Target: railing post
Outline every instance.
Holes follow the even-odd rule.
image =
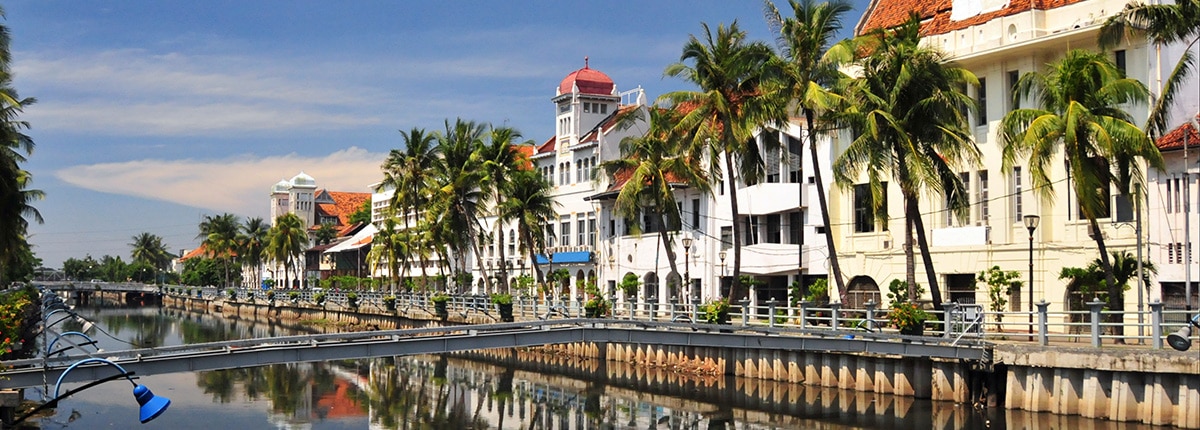
[[[648,298],[649,314],[649,321],[655,321],[656,319],[658,300],[657,296],[651,296]]]
[[[750,301],[748,297],[738,301],[742,309],[742,326],[749,326],[749,307]]]
[[[634,318],[636,303],[632,300],[628,300],[627,303],[629,310],[628,320],[633,320]]]
[[[1106,303],[1095,298],[1094,300],[1085,304],[1089,307],[1091,322],[1091,332],[1092,346],[1097,348],[1101,346],[1100,330],[1101,332],[1100,324],[1101,310]]]
[[[834,303],[830,303],[829,305],[831,309],[831,319],[830,328],[835,331],[839,329],[839,313],[842,303],[838,302]]]
[[[1162,349],[1162,313],[1163,303],[1157,300],[1148,303],[1151,311],[1151,321],[1152,329],[1151,333],[1152,339],[1152,345],[1153,349]]]
[[[776,316],[777,301],[773,298],[771,298],[767,301],[769,317],[769,327],[773,328],[776,327],[775,314]]]
[[[1043,298],[1040,302],[1036,303],[1039,322],[1039,343],[1044,346],[1048,345],[1048,312],[1047,312],[1049,303]]]
[[[675,296],[671,296],[669,300],[670,305],[669,320],[670,321],[674,322],[677,313],[676,309],[678,302],[678,298]]]
[[[953,322],[954,316],[958,307],[958,302],[942,302],[943,309],[943,337],[946,339],[951,339],[953,334]]]
[[[866,330],[869,332],[875,332],[875,325],[874,318],[876,309],[878,304],[873,301],[873,299],[869,299],[864,305],[866,309]]]
[[[812,303],[806,300],[802,300],[799,302],[800,314],[799,313],[800,321],[800,329],[806,329],[807,324],[806,319],[807,321],[808,308]]]
[[[691,319],[692,323],[698,323],[703,320],[703,316],[700,310],[701,300],[696,296],[691,297],[692,309],[692,313],[693,315]]]

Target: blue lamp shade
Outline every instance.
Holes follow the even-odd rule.
[[[151,390],[142,385],[136,385],[133,389],[133,394],[140,405],[140,422],[144,424],[156,418],[164,412],[170,406],[170,399],[163,397],[154,395]]]

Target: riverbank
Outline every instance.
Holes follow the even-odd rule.
[[[991,360],[976,362],[965,360],[939,360],[845,351],[802,352],[741,346],[729,348],[686,347],[639,343],[594,343],[582,342],[540,347],[541,353],[562,357],[585,357],[603,362],[614,361],[687,374],[726,375],[994,407],[1200,429],[1200,370],[1189,355],[1144,349],[1092,348],[1067,349],[1060,345],[997,344],[990,347]],[[497,322],[492,316],[482,312],[451,312],[444,320],[420,306],[392,311],[377,308],[355,309],[335,305],[323,306],[282,303],[245,303],[215,299],[167,297],[163,304],[250,318],[314,319],[363,325],[384,329]]]

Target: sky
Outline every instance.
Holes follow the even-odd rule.
[[[541,142],[554,135],[554,90],[563,77],[585,65],[608,74],[621,92],[641,86],[651,100],[668,91],[696,89],[680,79],[662,76],[664,68],[677,61],[688,36],[702,34],[702,22],[714,26],[735,21],[752,39],[774,44],[758,0],[616,1],[597,2],[535,1],[217,1],[126,0],[118,2],[23,0],[3,3],[12,42],[14,83],[21,96],[38,99],[21,114],[37,147],[23,166],[33,174],[32,188],[46,192],[46,199],[34,203],[46,222],[30,226],[30,242],[46,267],[60,267],[64,259],[114,255],[129,261],[131,237],[146,231],[161,236],[172,253],[197,247],[197,226],[205,215],[232,213],[242,217],[268,217],[270,186],[303,172],[315,178],[319,188],[364,193],[383,176],[378,168],[389,150],[403,148],[399,129],[442,130],[445,120],[459,118],[518,128],[526,138]],[[868,0],[852,0],[855,10],[843,21],[848,36]]]

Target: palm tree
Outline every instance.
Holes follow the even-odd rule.
[[[1167,116],[1169,109],[1173,103],[1182,84],[1196,66],[1196,59],[1190,50],[1200,43],[1200,0],[1178,0],[1170,4],[1147,4],[1140,2],[1129,3],[1121,12],[1109,18],[1101,28],[1099,38],[1101,46],[1105,48],[1117,45],[1127,36],[1143,34],[1159,46],[1182,42],[1186,44],[1182,55],[1160,90],[1161,94],[1154,103],[1146,123],[1145,130],[1155,136],[1163,136],[1170,127]]]
[[[284,263],[284,283],[286,287],[290,287],[289,275],[294,263],[298,260],[302,252],[308,247],[309,239],[307,232],[304,227],[304,222],[295,213],[288,213],[276,218],[274,225],[269,231],[266,251],[275,261]]]
[[[202,239],[202,244],[213,258],[221,261],[224,268],[224,285],[229,287],[229,265],[235,257],[240,220],[235,214],[225,213],[221,215],[206,215],[200,224],[198,238]]]
[[[734,255],[733,284],[729,298],[738,298],[742,292],[740,278],[742,234],[736,186],[739,180],[746,184],[755,184],[763,174],[763,161],[753,135],[759,127],[780,121],[782,106],[768,93],[772,53],[768,46],[760,42],[748,42],[746,33],[740,29],[735,21],[727,27],[719,24],[715,36],[706,23],[702,25],[704,30],[703,41],[692,35],[683,47],[680,62],[668,66],[663,74],[684,79],[698,86],[700,91],[679,91],[665,94],[660,98],[685,111],[677,126],[688,133],[694,144],[711,145],[711,165],[717,178],[726,181],[730,198]],[[724,173],[720,168],[723,157]]]
[[[158,270],[162,270],[166,269],[170,261],[170,255],[165,246],[161,237],[147,232],[144,232],[132,237],[133,242],[129,244],[132,248],[131,255],[132,262],[136,263],[140,262],[151,266]]]
[[[673,226],[682,226],[679,208],[676,203],[675,189],[679,187],[692,187],[705,194],[711,194],[712,189],[708,174],[703,165],[705,146],[684,146],[691,142],[676,126],[682,114],[678,110],[653,108],[649,110],[649,130],[643,137],[627,137],[620,142],[621,156],[604,162],[600,165],[613,183],[625,180],[615,201],[615,212],[627,220],[636,220],[643,211],[651,211],[656,215],[659,237],[664,247],[672,273],[680,273],[676,261],[676,256],[668,230]],[[637,223],[632,223],[637,231]]]
[[[419,128],[414,128],[407,132],[400,130],[404,142],[405,150],[392,150],[382,166],[384,177],[376,191],[380,191],[390,188],[395,190],[388,207],[392,213],[403,217],[404,230],[410,230],[417,227],[411,224],[426,207],[431,191],[432,175],[441,161],[440,148],[436,145],[437,133],[428,133]],[[404,246],[409,250],[419,249],[414,241],[420,234],[407,233],[403,236],[410,241]],[[423,267],[428,254],[418,253]],[[409,254],[402,254],[406,259]]]
[[[7,272],[7,268],[19,262],[22,255],[30,251],[26,235],[29,221],[44,222],[39,212],[30,204],[45,197],[41,190],[27,189],[32,175],[20,166],[33,151],[35,144],[23,131],[30,128],[29,123],[18,119],[24,108],[37,102],[35,98],[21,98],[12,84],[10,41],[10,34],[7,25],[0,25],[0,278]],[[4,17],[4,11],[0,7],[0,17]],[[0,286],[5,284],[4,280],[0,279]]]
[[[238,237],[238,253],[243,263],[252,267],[254,272],[252,282],[256,285],[262,285],[261,277],[268,232],[270,228],[264,219],[259,217],[254,217],[246,220],[241,227],[241,231]]]
[[[882,203],[888,178],[899,186],[904,203],[906,280],[909,286],[916,285],[914,243],[920,249],[934,306],[941,306],[941,293],[929,250],[919,206],[921,192],[947,197],[949,209],[961,219],[969,214],[969,199],[956,169],[963,165],[978,165],[980,157],[978,148],[974,145],[965,113],[974,108],[974,102],[963,92],[967,85],[979,85],[973,73],[947,62],[946,55],[934,49],[919,46],[919,18],[914,13],[904,25],[892,30],[878,30],[846,44],[847,51],[868,53],[855,64],[861,68],[861,76],[846,83],[845,91],[849,107],[836,115],[853,129],[854,139],[835,162],[834,169],[838,183],[849,184],[862,172],[866,172],[877,205]],[[876,207],[877,216],[886,223],[886,212]],[[915,300],[918,288],[909,288],[910,300]]]
[[[550,196],[551,185],[540,173],[530,170],[518,170],[512,174],[509,191],[497,207],[497,215],[500,223],[515,223],[520,241],[518,250],[529,257],[530,266],[536,275],[539,284],[544,282],[542,273],[538,268],[535,255],[545,251],[545,242],[544,227],[548,222],[556,217],[556,207],[560,204]]]
[[[481,230],[479,216],[485,209],[484,195],[480,186],[484,176],[475,150],[482,146],[487,125],[458,119],[452,126],[447,119],[445,133],[437,137],[442,159],[435,173],[435,185],[427,214],[427,220],[434,221],[440,232],[439,239],[449,248],[449,255],[442,253],[444,257],[456,256],[456,272],[466,272],[466,255],[471,252],[476,257],[478,266],[482,268],[482,257],[478,251],[477,239]]]
[[[1021,157],[1027,159],[1033,186],[1046,202],[1053,202],[1054,189],[1049,170],[1057,166],[1059,153],[1065,158],[1066,171],[1081,212],[1088,221],[1092,232],[1101,231],[1097,219],[1108,215],[1109,191],[1114,184],[1126,196],[1131,188],[1142,189],[1145,180],[1141,170],[1141,161],[1162,170],[1164,162],[1151,139],[1135,125],[1123,106],[1148,100],[1149,92],[1138,80],[1128,78],[1104,55],[1082,50],[1071,50],[1061,59],[1049,64],[1044,71],[1027,73],[1018,80],[1016,90],[1021,97],[1036,95],[1037,106],[1010,111],[1003,119],[998,135],[1003,151],[1003,167],[1008,172]],[[1121,297],[1121,286],[1115,278],[1103,234],[1094,234],[1110,298]],[[1124,302],[1109,304],[1111,310],[1123,312]]]
[[[490,196],[493,204],[498,204],[505,199],[511,184],[511,176],[517,171],[523,168],[529,161],[517,150],[516,145],[530,145],[533,141],[517,142],[522,136],[520,132],[508,127],[492,127],[488,135],[488,143],[479,148],[478,153],[484,175],[481,185]],[[504,290],[508,291],[508,279],[505,252],[505,237],[502,223],[497,219],[494,229],[499,254],[500,268],[499,278]]]
[[[823,223],[826,227],[825,239],[830,263],[830,275],[834,280],[839,292],[844,296],[846,289],[837,254],[817,148],[817,135],[825,131],[816,129],[815,118],[817,113],[831,108],[840,97],[829,89],[843,76],[838,67],[838,62],[827,59],[826,53],[842,27],[841,17],[852,10],[852,6],[844,0],[835,0],[819,3],[814,0],[788,0],[794,16],[782,19],[772,0],[765,0],[768,22],[774,23],[779,35],[777,41],[785,62],[782,75],[786,93],[798,113],[802,112],[805,119],[812,167]]]
[[[389,281],[389,290],[391,294],[395,294],[395,281],[397,277],[397,260],[400,256],[399,250],[402,245],[400,242],[402,231],[398,229],[398,224],[394,216],[383,219],[382,226],[374,236],[371,250],[367,258],[377,265],[386,265]]]

